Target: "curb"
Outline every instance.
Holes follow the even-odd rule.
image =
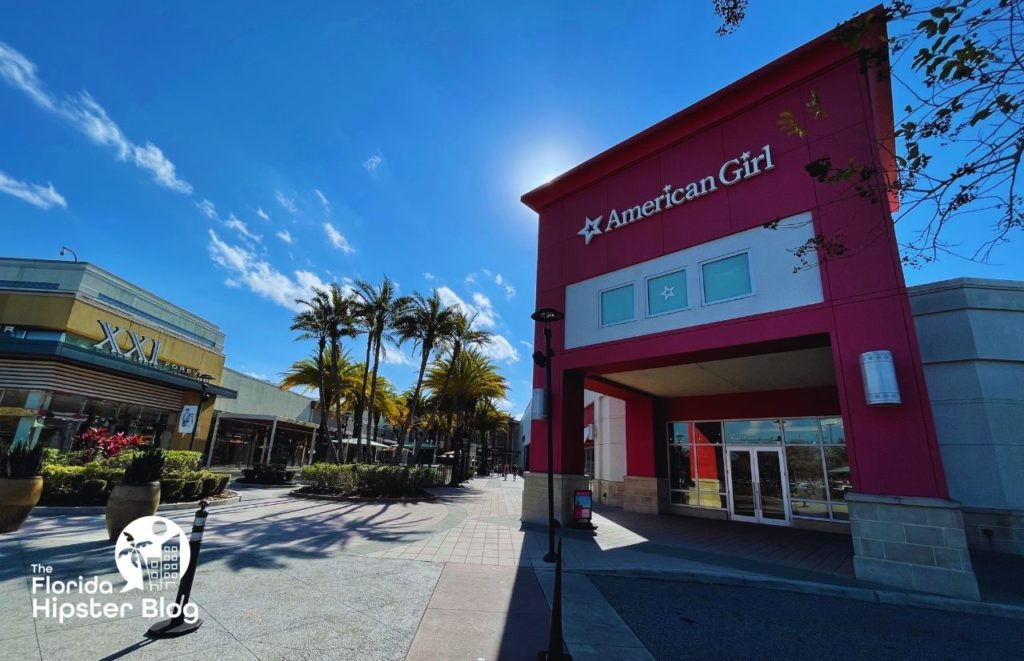
[[[398,498],[376,497],[342,496],[337,496],[313,494],[302,494],[295,491],[291,491],[287,495],[291,497],[310,500],[316,500],[332,502],[380,502],[399,503],[432,502],[438,500],[438,496],[431,494],[420,497],[402,497]]]
[[[931,608],[941,610],[1024,620],[1024,606],[987,602],[979,602],[922,593],[855,587],[751,575],[724,574],[695,571],[629,570],[604,570],[566,569],[567,572],[593,575],[729,586],[771,589],[819,596],[843,598],[892,605]]]
[[[33,508],[31,515],[43,517],[50,516],[73,515],[98,515],[105,514],[106,506],[68,507],[56,507],[45,506]],[[200,500],[191,502],[159,504],[157,512],[171,512],[198,508]],[[241,500],[241,495],[237,494],[235,496],[214,501],[208,501],[207,510],[222,506],[236,503]]]

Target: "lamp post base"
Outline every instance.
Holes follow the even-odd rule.
[[[198,629],[202,624],[202,620],[198,618],[195,622],[189,623],[183,621],[177,623],[175,619],[169,619],[161,621],[151,626],[146,633],[146,637],[152,639],[169,638],[181,636],[192,632]]]
[[[556,562],[557,558],[557,553],[549,552],[544,555],[543,560],[548,563],[552,563]]]

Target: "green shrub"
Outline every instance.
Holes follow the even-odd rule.
[[[192,477],[194,478],[185,479],[181,494],[181,500],[184,502],[199,500],[202,489],[202,480],[197,477]]]
[[[47,506],[79,506],[104,504],[115,482],[121,477],[117,472],[112,481],[96,477],[96,466],[91,470],[86,466],[68,466],[52,464],[44,466],[42,470],[43,482],[43,491],[40,504]]]
[[[438,478],[436,470],[428,468],[411,468],[396,466],[340,465],[327,463],[319,463],[303,467],[300,472],[300,479],[309,491],[316,493],[344,494],[357,492],[367,496],[396,497],[409,497],[421,495],[424,489],[436,485]]]
[[[213,495],[219,495],[224,492],[229,483],[231,479],[231,475],[226,473],[221,474],[216,474],[218,479],[217,485]]]
[[[82,466],[70,466],[67,468],[81,468],[84,472],[84,479],[93,479],[106,481],[111,487],[122,480],[124,473],[124,468],[111,467],[100,461],[94,461]]]
[[[164,476],[176,475],[182,473],[190,473],[198,470],[202,458],[202,454],[196,451],[178,450],[168,450],[163,453],[165,459],[163,473]]]
[[[202,471],[198,474],[200,475],[201,487],[199,497],[202,498],[207,498],[214,495],[219,481],[219,476],[209,471]]]
[[[160,503],[171,503],[180,501],[182,492],[185,484],[185,480],[177,477],[171,478],[163,478],[160,482]]]
[[[123,483],[127,485],[145,485],[160,479],[165,461],[162,450],[157,449],[142,453],[134,457],[124,471]]]
[[[279,484],[285,484],[291,481],[294,472],[287,470],[285,465],[281,464],[256,464],[251,468],[243,470],[244,481],[259,484],[266,484],[270,485]]]
[[[342,494],[356,491],[358,486],[357,467],[353,465],[341,465],[329,463],[318,463],[305,466],[300,469],[300,480],[316,493],[325,493]]]

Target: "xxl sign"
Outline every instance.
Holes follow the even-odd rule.
[[[104,334],[104,339],[92,346],[98,350],[107,350],[114,355],[131,360],[135,360],[151,366],[158,366],[158,358],[162,345],[161,341],[139,335],[132,331],[114,326],[105,321],[98,321]],[[122,334],[126,335],[129,341],[129,347],[126,349],[122,347],[118,339]],[[144,344],[148,341],[149,345],[148,351]]]
[[[605,222],[603,214],[594,218],[586,217],[583,228],[577,233],[588,245],[595,236],[602,235],[717,191],[720,187],[729,187],[774,169],[770,145],[765,145],[757,155],[747,151],[721,164],[716,174],[710,174],[698,180],[678,187],[668,184],[664,186],[662,194],[641,204],[621,210],[611,209]]]

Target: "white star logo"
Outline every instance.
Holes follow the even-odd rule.
[[[671,298],[675,296],[674,291],[674,286],[668,286],[666,285],[663,290],[661,294],[666,301]]]
[[[583,228],[576,234],[584,237],[586,246],[587,244],[588,246],[594,236],[602,234],[602,232],[599,226],[603,216],[599,216],[594,219],[586,218]]]

